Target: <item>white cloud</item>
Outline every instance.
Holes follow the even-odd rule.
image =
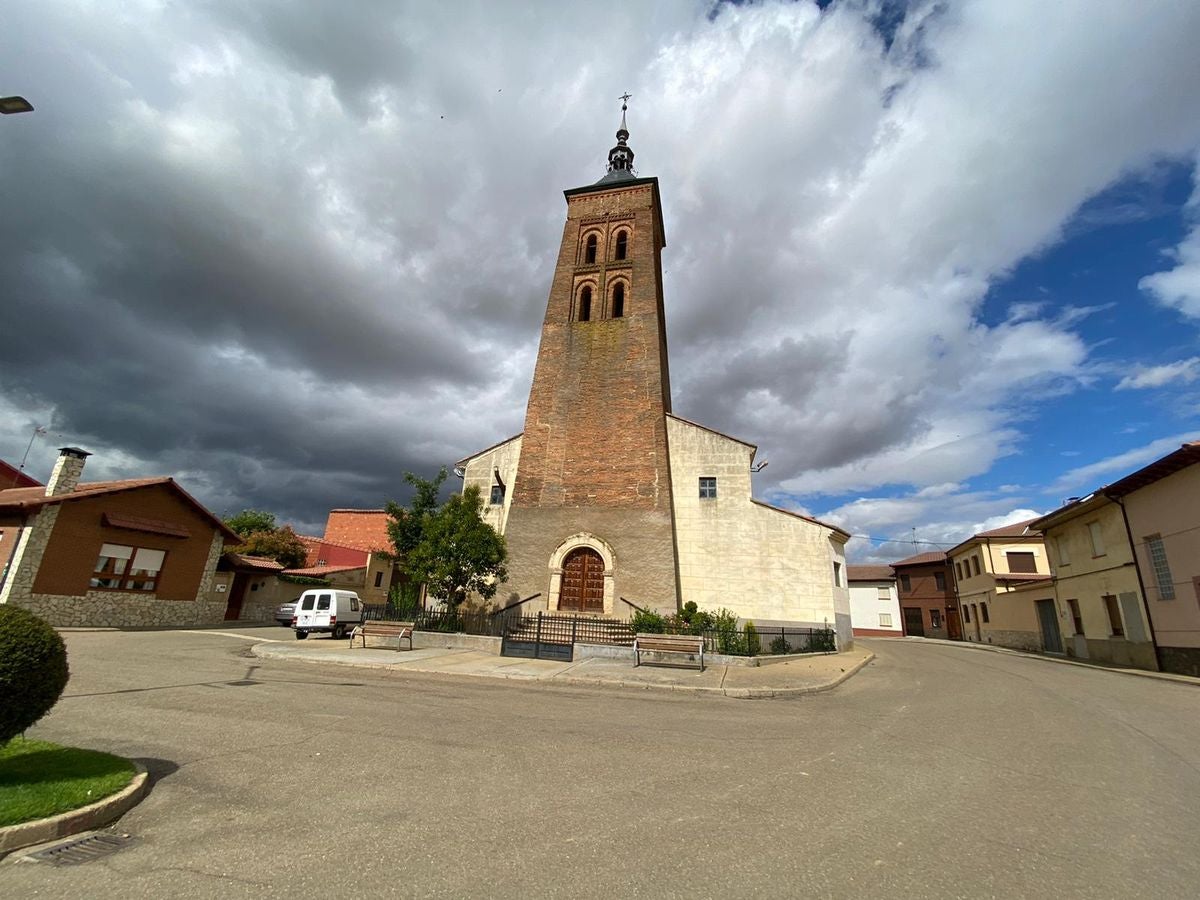
[[[1177,263],[1173,268],[1141,278],[1138,286],[1148,293],[1160,304],[1177,309],[1187,318],[1200,319],[1200,223],[1192,228],[1178,246],[1169,251],[1168,256]],[[1188,203],[1189,208],[1194,216],[1200,217],[1200,161],[1195,172],[1195,188]]]
[[[1156,366],[1136,366],[1133,374],[1125,376],[1116,386],[1117,390],[1156,388],[1173,383],[1189,384],[1200,378],[1200,357],[1193,357],[1173,363]]]
[[[1046,494],[1064,497],[1069,493],[1094,490],[1105,484],[1110,483],[1179,448],[1183,443],[1200,440],[1200,435],[1184,433],[1162,438],[1145,445],[1066,472],[1045,489]]]

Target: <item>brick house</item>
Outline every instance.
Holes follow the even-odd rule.
[[[671,613],[690,600],[705,608],[727,607],[758,624],[836,627],[842,647],[853,642],[844,548],[850,535],[839,528],[753,499],[751,481],[756,446],[672,414],[661,271],[665,239],[658,179],[634,175],[624,114],[606,174],[594,184],[565,191],[567,215],[545,314],[523,433],[460,460],[454,468],[466,487],[478,487],[488,507],[486,519],[506,536],[509,555],[508,601],[528,599],[527,610],[561,610],[626,618],[637,606]]]
[[[962,640],[961,623],[951,568],[945,551],[931,551],[912,556],[890,564],[897,581],[898,601],[901,609],[903,634],[907,635],[955,640]]]
[[[235,544],[239,538],[169,477],[86,483],[79,483],[88,452],[73,448],[63,448],[47,486],[0,490],[0,560],[5,566],[0,602],[27,608],[58,626],[151,626],[207,624],[222,621],[226,602],[210,597],[215,570],[226,543]]]

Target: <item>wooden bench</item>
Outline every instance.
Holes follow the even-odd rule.
[[[413,650],[412,638],[414,622],[380,621],[366,621],[355,627],[350,636],[350,648],[353,648],[356,637],[361,637],[364,649],[367,637],[395,638],[397,653],[400,649],[400,642],[406,638],[409,643],[409,649]]]
[[[635,636],[634,644],[635,656],[635,667],[640,666],[640,656],[641,652],[675,653],[698,657],[701,672],[704,672],[704,637],[697,635],[639,634]]]

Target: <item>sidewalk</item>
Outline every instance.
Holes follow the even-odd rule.
[[[762,699],[798,696],[833,689],[874,659],[872,652],[857,648],[843,653],[813,656],[761,667],[710,665],[702,673],[696,668],[647,664],[634,668],[632,660],[591,658],[570,662],[502,657],[478,650],[440,648],[405,650],[348,648],[343,641],[311,640],[292,643],[273,641],[255,644],[250,651],[261,659],[311,662],[436,674],[529,681],[558,684],[615,687],[691,692],[742,699]]]

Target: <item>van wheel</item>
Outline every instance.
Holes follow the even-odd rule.
[[[295,633],[297,640],[302,640],[308,637],[308,632],[299,630],[298,629]]]
[[[344,639],[346,632],[346,625],[338,623],[340,624],[335,625],[332,634],[332,638],[335,640],[340,640]]]

